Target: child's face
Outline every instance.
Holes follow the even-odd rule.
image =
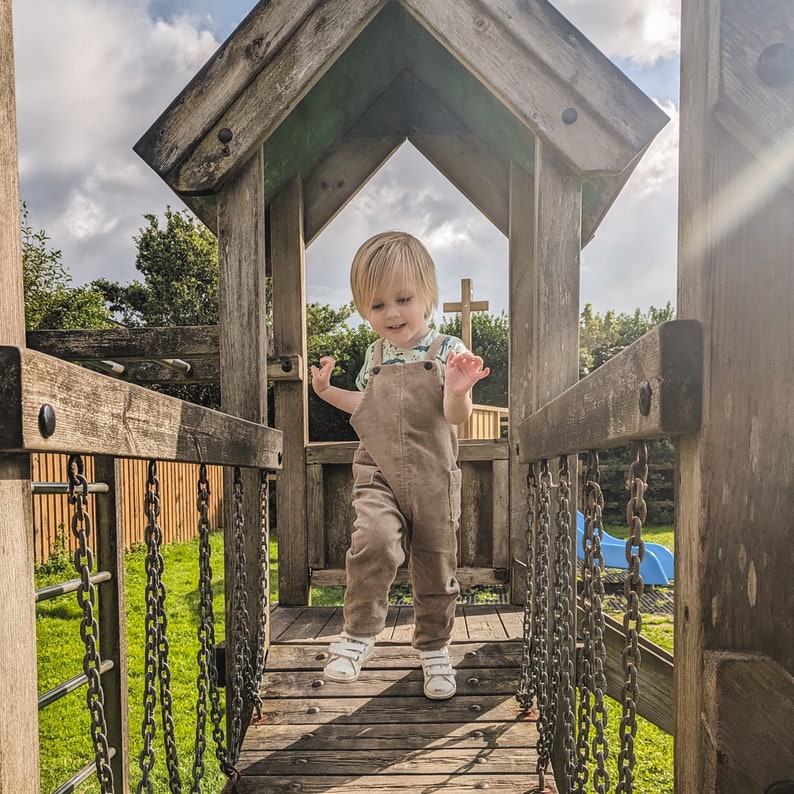
[[[424,316],[424,307],[418,298],[412,281],[403,274],[396,274],[393,278],[381,283],[376,290],[367,319],[376,333],[396,346],[403,348],[411,348],[430,331]]]

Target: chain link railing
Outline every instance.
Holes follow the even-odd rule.
[[[67,469],[69,502],[76,507],[71,520],[71,529],[78,542],[74,555],[74,566],[80,577],[80,584],[77,590],[77,599],[82,611],[80,632],[85,648],[83,668],[87,681],[87,704],[91,717],[91,733],[95,754],[96,771],[102,794],[113,791],[113,776],[110,764],[110,753],[104,707],[104,694],[100,677],[101,659],[97,646],[99,627],[93,612],[97,604],[96,590],[91,580],[94,558],[94,554],[87,541],[92,527],[90,515],[85,510],[88,500],[88,484],[84,472],[83,458],[79,455],[72,455],[68,457]]]

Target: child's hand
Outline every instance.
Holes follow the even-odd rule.
[[[468,393],[477,382],[488,376],[490,369],[483,366],[483,359],[468,351],[458,354],[450,350],[446,365],[445,386],[446,390],[455,395],[462,396]]]
[[[316,394],[319,396],[330,386],[330,378],[336,362],[332,357],[327,356],[320,358],[320,368],[313,365],[310,367],[312,375],[311,385]]]

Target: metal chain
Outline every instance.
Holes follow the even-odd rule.
[[[619,783],[616,788],[616,794],[630,794],[633,790],[633,772],[635,763],[634,742],[637,733],[636,706],[638,692],[637,674],[641,659],[639,644],[642,621],[639,604],[645,586],[640,572],[644,553],[644,542],[642,536],[643,523],[647,516],[647,507],[644,497],[647,486],[648,463],[646,443],[636,440],[632,445],[627,487],[630,493],[626,511],[629,534],[626,544],[626,559],[628,566],[624,587],[627,605],[623,621],[623,626],[626,642],[622,656],[624,679],[621,695],[622,707],[622,717],[620,727],[621,750],[618,760]]]
[[[604,699],[606,687],[605,667],[606,649],[604,642],[604,618],[602,610],[604,587],[601,574],[604,564],[601,543],[603,532],[602,512],[604,501],[600,486],[600,474],[598,452],[592,449],[588,454],[583,494],[585,523],[582,543],[584,556],[582,602],[584,617],[581,628],[584,642],[582,671],[579,680],[580,689],[577,783],[581,791],[589,778],[590,735],[592,731],[592,753],[596,763],[593,779],[594,791],[605,794],[611,782],[605,765],[609,750],[605,732],[607,714]]]
[[[207,465],[202,463],[199,468],[197,487],[198,530],[199,544],[199,621],[198,636],[200,645],[197,657],[199,672],[197,677],[196,732],[191,794],[201,794],[201,781],[205,774],[204,755],[206,748],[207,700],[209,694],[213,723],[220,725],[220,709],[216,667],[213,679],[212,667],[215,662],[215,623],[213,603],[209,510],[210,486],[207,476]],[[225,764],[226,754],[223,733],[221,729],[220,742],[221,761]],[[217,747],[217,735],[213,732]]]
[[[519,682],[516,698],[522,710],[528,712],[531,708],[536,692],[535,669],[532,664],[533,652],[533,611],[535,603],[535,564],[539,502],[539,485],[534,463],[530,463],[526,479],[527,487],[526,569],[523,620],[522,658]]]
[[[114,787],[107,734],[107,727],[104,709],[104,693],[100,677],[101,659],[97,647],[99,627],[93,612],[97,602],[96,590],[90,578],[93,567],[94,553],[87,543],[92,524],[90,516],[85,510],[88,500],[88,484],[84,472],[84,465],[81,455],[69,455],[67,463],[68,489],[68,501],[76,508],[71,520],[71,529],[78,543],[73,560],[75,568],[80,577],[80,584],[77,591],[77,601],[82,610],[80,632],[85,648],[83,667],[87,680],[86,702],[91,716],[91,733],[95,754],[96,771],[102,794],[112,793]]]
[[[260,470],[259,500],[260,504],[260,532],[258,578],[258,586],[259,600],[257,612],[257,630],[255,651],[255,662],[253,666],[253,677],[249,691],[250,696],[254,702],[259,720],[263,719],[261,708],[262,702],[259,692],[264,676],[266,657],[265,641],[269,616],[269,583],[270,578],[269,563],[269,488],[266,470]]]
[[[144,715],[142,733],[145,744],[138,760],[143,774],[137,790],[154,791],[150,776],[155,757],[152,745],[156,732],[154,709],[156,705],[155,678],[159,683],[164,744],[170,791],[176,793],[181,791],[173,716],[173,706],[170,688],[169,645],[167,638],[167,618],[165,609],[166,591],[162,578],[164,563],[161,551],[162,541],[162,530],[159,524],[160,506],[160,482],[157,476],[157,462],[151,459],[148,464],[147,487],[144,501],[147,523],[145,536],[147,548],[146,564],[147,576],[146,590],[146,621],[144,703]]]
[[[533,667],[536,672],[536,685],[538,714],[537,725],[539,736],[537,747],[538,754],[537,769],[540,790],[545,789],[545,777],[550,762],[556,704],[551,678],[547,631],[549,618],[550,574],[549,546],[550,542],[550,500],[551,476],[549,472],[548,463],[545,459],[541,464],[538,519],[537,546],[537,564],[536,615],[532,648],[532,659]]]
[[[573,591],[573,576],[570,498],[571,494],[569,465],[567,456],[560,456],[558,481],[555,548],[555,618],[554,633],[559,659],[559,695],[562,705],[560,716],[563,726],[564,733],[562,742],[566,777],[569,789],[573,787],[576,775],[574,710],[575,696],[574,686],[575,674],[574,662],[575,642],[573,626],[574,622],[572,611]]]
[[[233,506],[235,547],[233,624],[234,628],[234,652],[232,702],[231,714],[232,720],[228,752],[229,773],[237,775],[235,768],[241,747],[242,731],[243,694],[246,689],[246,682],[251,680],[250,634],[248,626],[247,591],[247,575],[245,569],[243,491],[241,472],[240,467],[235,467],[233,478]]]

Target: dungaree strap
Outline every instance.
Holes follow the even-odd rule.
[[[447,339],[447,335],[439,334],[431,343],[426,354],[426,360],[433,361],[436,357],[439,350],[444,341]]]
[[[373,360],[372,364],[374,366],[382,366],[382,358],[383,338],[379,338],[376,342],[374,347],[373,354]]]

